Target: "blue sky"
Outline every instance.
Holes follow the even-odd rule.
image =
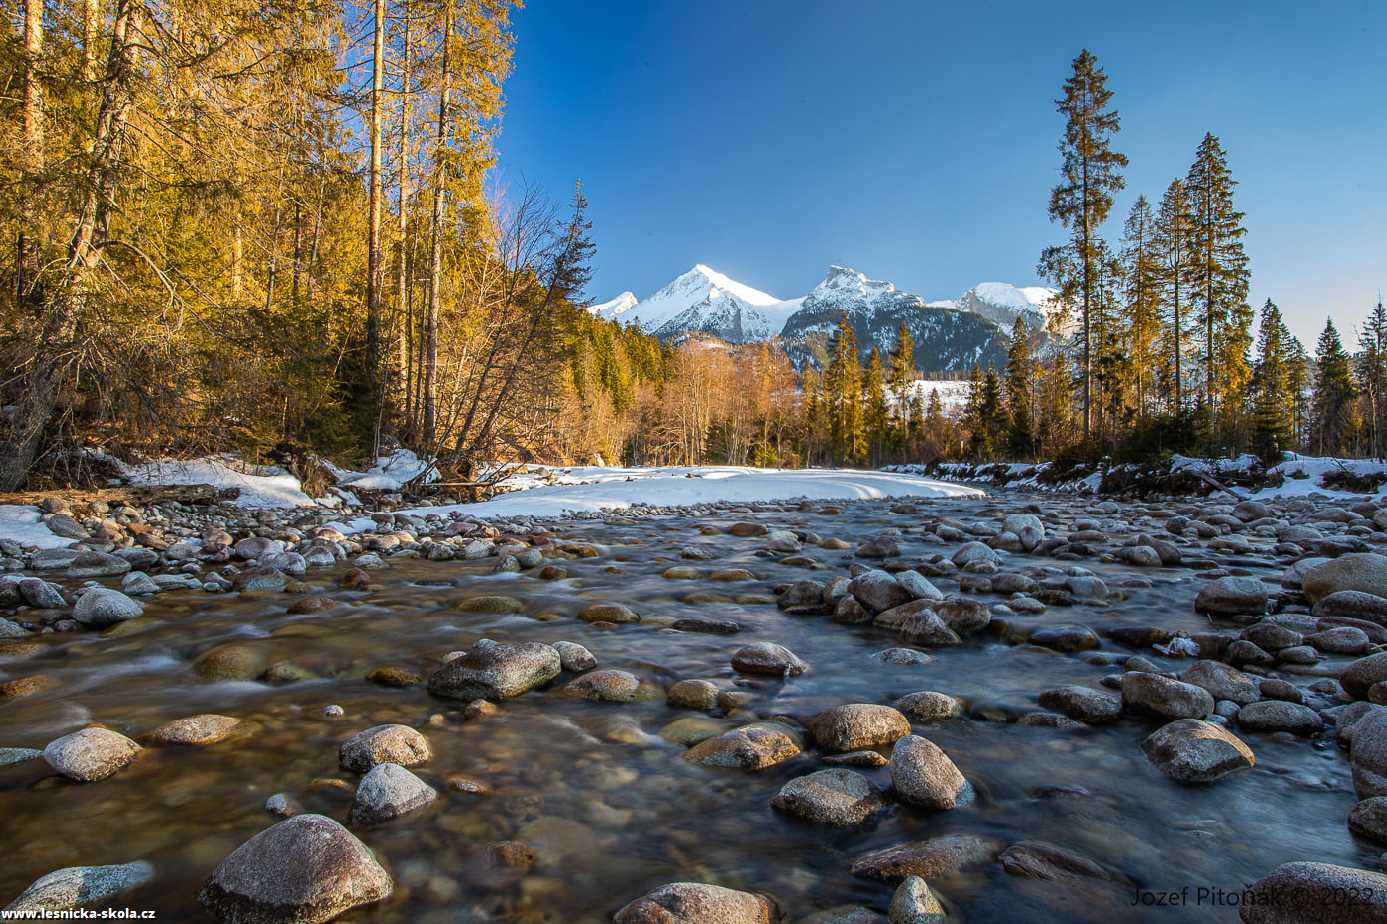
[[[1387,283],[1387,3],[1071,3],[796,0],[531,0],[514,18],[517,43],[496,181],[506,188],[531,183],[562,199],[576,177],[585,182],[598,250],[589,295],[600,302],[628,288],[644,297],[698,261],[786,299],[807,292],[831,263],[843,263],[931,299],[953,297],[981,280],[1034,284],[1037,253],[1062,233],[1045,216],[1049,189],[1056,182],[1061,121],[1052,104],[1076,54],[1088,46],[1105,66],[1123,122],[1117,148],[1131,157],[1127,186],[1104,230],[1113,240],[1136,193],[1157,201],[1172,177],[1183,176],[1205,130],[1220,135],[1239,185],[1236,201],[1247,217],[1253,305],[1276,299],[1294,332],[1311,347],[1328,314],[1347,336]]]

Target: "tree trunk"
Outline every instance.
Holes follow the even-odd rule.
[[[368,238],[368,261],[366,287],[366,355],[368,400],[367,409],[370,418],[371,434],[368,450],[372,459],[379,454],[384,406],[382,385],[380,332],[381,320],[381,233],[383,198],[382,152],[382,133],[384,82],[384,47],[386,0],[374,0],[374,31],[371,109],[369,121],[370,161]]]
[[[437,361],[439,310],[441,298],[443,211],[445,196],[448,114],[451,86],[451,52],[454,8],[451,0],[444,9],[442,80],[439,96],[433,170],[433,184],[431,210],[431,246],[429,290],[423,337],[423,357],[421,374],[422,404],[422,444],[433,446],[436,426],[435,380]]]
[[[31,184],[36,185],[43,163],[43,100],[39,66],[43,49],[43,0],[25,0],[23,35],[24,55],[21,111],[24,173]],[[29,302],[35,287],[33,277],[37,269],[33,243],[29,233],[36,220],[33,188],[23,194],[21,226],[16,241],[15,293],[17,303]]]
[[[82,70],[83,78],[90,82],[96,81],[100,75],[99,71],[98,38],[103,17],[103,5],[101,0],[83,0],[83,21]]]
[[[401,11],[403,19],[403,57],[398,160],[399,185],[397,274],[396,283],[395,330],[397,353],[397,375],[405,375],[398,393],[401,408],[407,408],[411,367],[410,333],[408,319],[408,274],[407,269],[408,237],[408,204],[410,188],[408,143],[410,134],[410,108],[412,47],[410,11],[406,8]]]

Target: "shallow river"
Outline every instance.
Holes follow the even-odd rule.
[[[0,906],[45,872],[66,866],[151,860],[155,880],[117,904],[156,909],[161,920],[203,920],[197,890],[226,853],[277,819],[263,809],[268,795],[287,791],[307,809],[345,822],[357,777],[338,768],[338,743],[358,730],[384,722],[408,723],[427,735],[435,756],[414,771],[442,794],[429,808],[359,833],[396,878],[394,897],[348,915],[354,921],[597,922],[656,886],[675,880],[705,881],[772,894],[793,921],[820,909],[851,902],[885,911],[892,887],[851,877],[850,860],[863,851],[951,832],[1053,842],[1103,860],[1149,891],[1190,889],[1187,905],[1133,908],[1131,890],[1016,879],[994,864],[983,872],[930,883],[954,916],[972,922],[1035,920],[1237,920],[1236,908],[1197,901],[1200,886],[1236,892],[1286,861],[1306,859],[1376,868],[1377,852],[1350,837],[1344,819],[1354,803],[1346,761],[1327,736],[1317,743],[1246,734],[1258,766],[1202,788],[1177,785],[1148,764],[1138,745],[1159,723],[1127,717],[1109,727],[1068,730],[1004,721],[1034,710],[1037,691],[1068,682],[1095,685],[1130,651],[1105,639],[1101,650],[1069,656],[980,634],[923,665],[894,666],[872,656],[898,642],[885,630],[781,613],[772,603],[734,602],[788,581],[846,575],[854,553],[805,546],[823,570],[780,565],[759,539],[700,534],[699,527],[748,519],[856,541],[898,527],[904,562],[958,547],[922,541],[921,519],[946,514],[966,521],[1026,502],[1019,498],[921,502],[919,513],[893,513],[889,504],[846,505],[841,512],[784,510],[712,520],[676,517],[627,522],[573,521],[562,526],[562,539],[595,544],[604,554],[565,562],[567,580],[487,574],[492,561],[435,563],[395,558],[367,593],[340,588],[341,569],[309,572],[307,579],[335,605],[308,615],[286,615],[288,597],[171,592],[146,600],[146,615],[103,634],[50,635],[38,653],[0,658],[0,679],[41,672],[60,681],[51,693],[0,704],[0,746],[36,747],[94,720],[136,738],[168,720],[211,711],[251,720],[235,738],[207,748],[149,747],[132,765],[98,784],[70,784],[36,760],[0,769],[0,824],[7,850],[0,872]],[[481,639],[576,641],[593,651],[601,667],[626,669],[665,686],[684,678],[709,678],[753,694],[740,717],[717,719],[728,729],[756,717],[809,715],[842,702],[886,703],[920,689],[946,692],[970,703],[970,717],[914,725],[952,757],[979,792],[974,805],[938,814],[895,804],[862,829],[840,831],[788,819],[768,804],[785,781],[823,766],[815,749],[759,773],[696,767],[658,733],[672,720],[702,715],[653,702],[625,705],[585,702],[551,689],[504,702],[498,715],[468,722],[459,704],[435,699],[423,687],[385,688],[364,679],[376,665],[395,665],[428,676],[446,654]],[[1209,631],[1191,607],[1200,579],[1189,569],[1142,569],[1155,586],[1126,588],[1124,602],[1013,617],[1017,625],[1130,623]],[[242,640],[325,678],[280,686],[199,680],[190,663],[197,654],[228,640]],[[805,675],[783,681],[738,677],[728,663],[738,646],[761,639],[786,645],[811,666]],[[527,841],[539,857],[534,871],[501,881],[481,859],[487,845],[507,838]],[[459,614],[454,604],[480,592],[511,594],[550,619]],[[604,630],[572,618],[584,604],[623,602],[645,621]],[[755,582],[664,579],[661,572],[673,565],[751,569]],[[736,637],[676,632],[667,622],[690,615],[738,621]],[[1279,575],[1281,566],[1246,558],[1221,563],[1261,576]],[[1117,589],[1135,569],[1085,562]],[[485,795],[454,791],[446,780],[460,773],[487,786]],[[702,543],[718,553],[712,561],[681,561],[679,549]],[[1040,503],[1081,515],[1084,502],[1045,497]],[[1014,567],[1070,564],[1014,555]],[[1080,786],[1089,794],[1057,797],[1043,789]],[[862,771],[885,790],[890,778],[884,769]],[[342,720],[323,718],[328,703],[344,707]],[[1189,665],[1145,653],[1174,671]]]

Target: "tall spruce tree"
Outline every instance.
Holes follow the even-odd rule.
[[[862,384],[864,416],[863,425],[868,452],[868,461],[874,468],[882,463],[890,441],[890,423],[884,387],[884,372],[878,348],[874,345],[870,351],[867,365],[864,371]]]
[[[1293,442],[1293,409],[1287,385],[1289,371],[1284,337],[1286,330],[1279,308],[1269,298],[1262,309],[1257,347],[1257,361],[1253,378],[1253,448],[1268,465],[1280,461],[1280,453]]]
[[[1052,190],[1048,214],[1070,233],[1067,243],[1046,249],[1040,260],[1041,273],[1059,284],[1065,296],[1076,296],[1081,313],[1082,351],[1081,359],[1083,436],[1088,439],[1092,423],[1093,321],[1099,285],[1101,252],[1098,231],[1112,207],[1114,195],[1126,185],[1120,170],[1128,164],[1128,158],[1111,147],[1120,126],[1118,111],[1110,106],[1113,94],[1106,86],[1107,76],[1092,53],[1085,48],[1072,63],[1072,75],[1063,86],[1063,95],[1055,104],[1066,120],[1065,133],[1060,145],[1062,182]]]
[[[1303,446],[1309,399],[1308,390],[1311,379],[1311,358],[1300,340],[1283,327],[1282,336],[1286,367],[1286,386],[1287,401],[1291,411],[1291,449],[1298,450]]]
[[[1356,423],[1354,409],[1356,390],[1352,374],[1351,363],[1332,320],[1327,320],[1316,349],[1312,411],[1313,418],[1311,443],[1316,454],[1340,456],[1351,453]]]
[[[1387,450],[1387,309],[1380,298],[1359,329],[1360,350],[1356,363],[1364,408],[1362,416],[1369,451],[1374,458],[1381,458]]]
[[[899,326],[895,342],[888,356],[888,379],[893,405],[893,440],[898,443],[904,443],[908,436],[908,428],[907,423],[909,398],[907,391],[916,374],[913,358],[914,348],[914,341],[906,324],[902,322]]]
[[[1146,418],[1155,390],[1155,376],[1159,367],[1161,327],[1161,266],[1156,240],[1156,218],[1146,197],[1141,194],[1132,206],[1124,227],[1121,256],[1123,289],[1122,310],[1126,342],[1123,357],[1127,380],[1131,388],[1130,405],[1136,409],[1138,418]]]
[[[1036,375],[1031,353],[1031,334],[1023,318],[1018,317],[1013,326],[1007,361],[1005,392],[1007,423],[1007,447],[1010,454],[1016,459],[1027,459],[1033,457],[1035,450],[1034,390]]]
[[[1249,278],[1248,263],[1242,240],[1246,232],[1242,224],[1244,215],[1233,206],[1233,190],[1236,185],[1218,137],[1208,132],[1200,143],[1184,184],[1189,194],[1194,262],[1191,274],[1191,307],[1203,333],[1204,399],[1212,411],[1222,403],[1235,408],[1248,379],[1247,351],[1250,345],[1251,309],[1246,302]]]
[[[840,319],[830,345],[830,362],[825,373],[824,390],[828,406],[829,438],[832,462],[837,465],[851,465],[860,462],[866,451],[861,405],[861,372],[856,339],[845,313]]]
[[[1185,385],[1183,361],[1185,333],[1187,324],[1190,278],[1194,261],[1189,197],[1183,182],[1177,179],[1170,184],[1163,196],[1153,227],[1155,252],[1159,265],[1159,280],[1164,337],[1165,341],[1163,365],[1171,390],[1171,409],[1177,417],[1185,412]]]

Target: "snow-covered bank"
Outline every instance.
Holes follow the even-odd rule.
[[[311,506],[338,506],[342,501],[334,496],[316,499],[306,494],[298,478],[282,467],[249,465],[230,457],[208,457],[194,460],[165,460],[136,464],[116,463],[126,482],[132,485],[149,486],[210,485],[218,490],[235,489],[237,493],[231,503],[235,506],[254,509],[282,509]]]
[[[801,499],[840,500],[916,497],[930,498],[984,496],[978,489],[902,473],[844,470],[775,470],[722,466],[702,467],[640,468],[579,467],[513,475],[506,483],[517,490],[481,503],[414,508],[403,513],[445,515],[459,513],[482,518],[504,518],[518,516],[547,516],[655,506],[666,507],[722,502],[759,502]],[[356,531],[372,527],[373,521],[365,516],[346,524]]]
[[[1301,497],[1314,494],[1329,498],[1361,500],[1387,493],[1387,463],[1370,460],[1345,460],[1286,453],[1285,461],[1268,468],[1251,454],[1233,458],[1206,459],[1175,455],[1166,463],[1073,465],[1062,469],[1054,463],[946,463],[891,465],[883,470],[939,479],[951,483],[981,483],[1021,490],[1104,495],[1140,494],[1203,495],[1219,491],[1219,484],[1248,499],[1263,500],[1282,497]]]
[[[0,539],[13,541],[26,548],[36,548],[43,549],[65,547],[73,544],[77,540],[58,536],[42,520],[42,513],[37,507],[28,505],[0,505]]]

